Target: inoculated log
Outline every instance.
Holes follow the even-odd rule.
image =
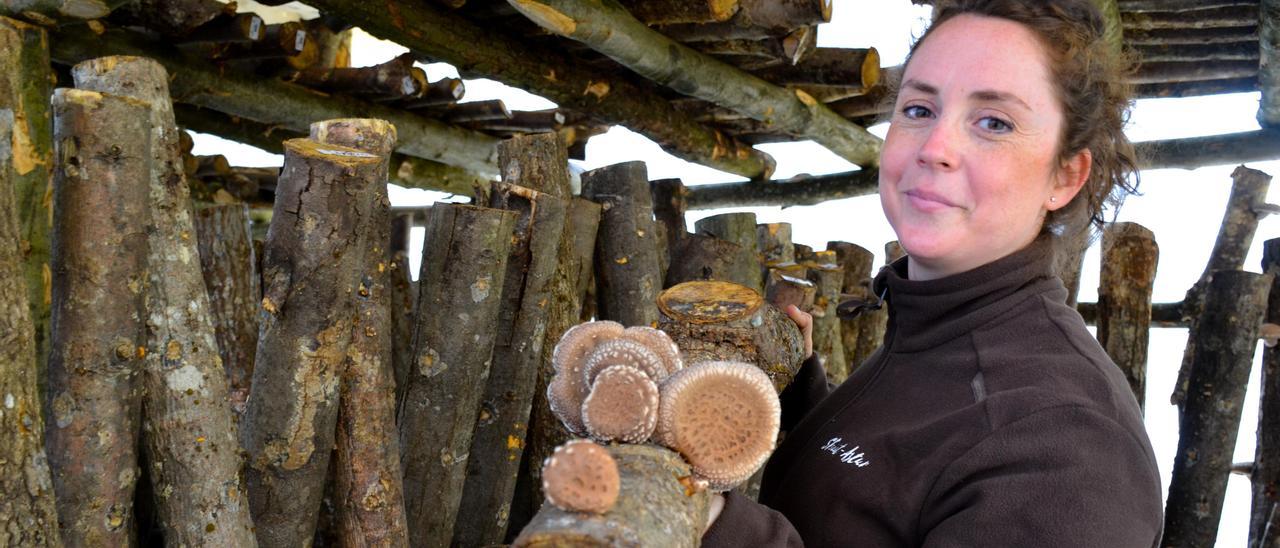
[[[395,402],[402,401],[413,362],[413,327],[416,322],[416,304],[418,284],[412,279],[409,260],[411,230],[414,225],[415,213],[399,213],[392,217],[389,247],[391,254],[389,287],[391,295],[392,343],[392,361],[395,378]]]
[[[238,414],[243,413],[248,398],[258,337],[258,314],[261,295],[260,281],[250,231],[247,207],[242,204],[213,205],[195,211],[195,231],[203,276],[207,291],[222,363],[227,378],[231,408]]]
[[[1185,82],[1176,82],[1152,84],[1141,84],[1134,86],[1134,98],[1149,98],[1187,97],[1233,93],[1245,93],[1259,90],[1258,77],[1251,77],[1228,79]]]
[[[265,25],[262,29],[260,40],[247,43],[219,43],[212,45],[207,54],[210,59],[216,59],[240,61],[251,60],[284,59],[303,54],[307,48],[307,34],[302,24],[291,21],[274,25]]]
[[[816,40],[817,36],[816,26],[806,26],[781,36],[772,36],[755,39],[743,39],[707,42],[693,42],[688,45],[701,52],[713,56],[745,70],[752,71],[780,65],[795,65],[817,48]]]
[[[0,59],[0,109],[7,109],[13,112],[11,148],[12,185],[18,222],[23,275],[28,298],[28,311],[35,338],[37,386],[41,388],[50,349],[50,233],[51,205],[46,198],[51,192],[52,169],[54,164],[49,99],[52,93],[53,75],[50,66],[47,34],[45,29],[0,16]],[[79,5],[69,1],[53,3],[57,7]]]
[[[1195,341],[1204,304],[1204,296],[1214,275],[1218,272],[1243,269],[1244,261],[1262,215],[1254,208],[1264,203],[1272,176],[1240,165],[1232,174],[1232,187],[1218,235],[1205,268],[1198,280],[1188,290],[1183,300],[1182,311],[1184,319],[1189,321],[1188,338],[1178,379],[1170,402],[1182,408],[1188,389],[1188,381],[1195,358]]]
[[[1249,547],[1254,548],[1268,548],[1276,545],[1263,543],[1267,525],[1280,501],[1280,347],[1266,347],[1263,352],[1256,445],[1254,463],[1250,476],[1252,487],[1252,506],[1250,524]],[[1271,239],[1264,242],[1263,250],[1262,272],[1273,276],[1269,292],[1265,317],[1267,323],[1280,324],[1280,239]]]
[[[865,300],[871,298],[871,271],[874,261],[874,253],[855,244],[837,241],[832,241],[827,243],[827,249],[836,253],[838,263],[843,273],[840,293],[842,300],[854,299]],[[861,364],[863,356],[858,351],[858,333],[861,322],[859,318],[845,319],[841,318],[840,322],[842,347],[844,351],[850,374]]]
[[[1055,272],[1062,281],[1067,292],[1066,303],[1070,306],[1076,306],[1081,274],[1085,255],[1092,242],[1092,230],[1084,216],[1083,211],[1075,219],[1066,222],[1068,234],[1056,235],[1058,251],[1055,263]]]
[[[512,111],[509,116],[504,119],[494,120],[480,120],[466,124],[469,127],[474,127],[489,132],[496,132],[520,134],[545,133],[555,132],[563,127],[567,118],[565,114],[557,110],[545,110],[541,111]]]
[[[547,306],[565,222],[567,204],[564,198],[503,182],[495,183],[490,206],[518,213],[507,266],[491,366],[469,454],[463,498],[453,536],[454,545],[471,546],[498,544],[504,540],[524,448],[531,405],[541,363],[547,324]],[[560,189],[568,189],[565,178]]]
[[[1239,26],[1257,23],[1259,16],[1259,8],[1257,3],[1250,5],[1238,5],[1198,7],[1174,11],[1126,12],[1121,14],[1124,29],[1182,29],[1190,27],[1202,28]]]
[[[290,81],[304,86],[339,93],[345,93],[382,99],[410,98],[421,92],[426,83],[415,70],[412,55],[401,55],[379,65],[355,68],[345,67],[329,67],[319,66],[295,71],[285,77],[285,81]]]
[[[1204,62],[1251,60],[1257,61],[1259,57],[1259,46],[1256,40],[1251,41],[1229,42],[1218,44],[1205,44],[1171,45],[1164,44],[1140,46],[1134,48],[1135,55],[1145,63],[1166,62],[1189,62],[1193,61]]]
[[[438,203],[426,214],[426,232],[419,285],[414,366],[398,416],[410,539],[411,546],[449,546],[462,495],[469,451],[492,354],[512,234],[517,216],[515,212],[456,204]]]
[[[878,308],[866,311],[858,317],[859,325],[856,362],[850,363],[863,363],[882,345],[888,326],[888,307],[882,304],[883,293],[878,295],[873,292],[868,297],[871,302],[881,304]],[[905,255],[905,251],[897,241],[886,242],[884,249],[886,266],[891,264]],[[874,286],[869,288],[874,290]]]
[[[75,22],[99,19],[106,16],[118,7],[132,3],[131,0],[9,0],[0,5],[0,16],[22,17],[42,25],[51,25],[60,22]]]
[[[793,267],[789,270],[799,270],[791,273],[788,269],[781,269],[773,268],[769,269],[766,279],[764,296],[767,302],[782,310],[792,305],[803,311],[811,310],[816,297],[817,291],[816,285],[806,279],[807,271],[802,267]]]
[[[810,138],[846,160],[861,166],[875,166],[878,162],[881,140],[855,124],[839,116],[804,92],[784,89],[690,48],[640,23],[617,4],[597,4],[579,0],[512,0],[512,5],[548,31],[583,43],[645,77],[686,94],[730,108],[755,119],[769,122],[780,131]],[[785,9],[803,2],[761,2],[762,6],[767,5]],[[822,0],[825,10],[829,17],[829,4]]]
[[[621,444],[609,446],[609,451],[617,464],[621,482],[618,500],[610,511],[600,515],[568,512],[546,503],[514,541],[515,547],[554,546],[653,546],[698,547],[706,523],[709,504],[708,492],[693,490],[689,466],[679,454],[668,449],[652,445]]]
[[[448,105],[440,111],[439,117],[451,123],[498,121],[509,120],[512,116],[512,112],[501,99],[458,103]]]
[[[739,10],[739,0],[697,0],[693,1],[679,0],[621,0],[620,4],[637,19],[648,25],[662,25],[688,23],[709,23],[725,21],[734,15]]]
[[[603,205],[595,252],[595,273],[597,281],[598,318],[617,321],[628,326],[651,326],[658,320],[658,313],[655,300],[661,288],[656,229],[652,214],[653,210],[645,166],[642,162],[625,162],[582,173],[582,196]]]
[[[671,264],[664,278],[663,287],[672,287],[684,282],[700,280],[710,280],[735,283],[750,288],[760,294],[764,293],[760,262],[757,255],[735,243],[705,234],[700,233],[687,235],[679,241],[672,250]]]
[[[1186,327],[1188,322],[1183,318],[1181,301],[1172,303],[1152,303],[1151,308],[1151,327]],[[1076,308],[1087,325],[1096,325],[1097,319],[1097,303],[1079,303]]]
[[[840,321],[836,314],[836,308],[839,304],[844,275],[837,263],[836,253],[832,251],[819,251],[814,253],[812,259],[806,260],[803,265],[809,270],[808,278],[816,287],[815,301],[810,311],[813,318],[812,331],[813,351],[821,357],[826,370],[828,381],[838,385],[850,374],[850,366],[844,350]]]
[[[1099,284],[1097,337],[1102,347],[1124,373],[1141,408],[1145,408],[1145,395],[1148,345],[1151,320],[1151,298],[1158,260],[1159,250],[1153,234],[1146,228],[1134,223],[1115,223],[1107,227],[1102,238],[1102,270]]]
[[[1215,272],[1207,292],[1199,329],[1195,334],[1195,349],[1191,377],[1192,390],[1188,392],[1181,421],[1179,442],[1166,503],[1163,546],[1211,546],[1215,543],[1232,462],[1232,450],[1236,438],[1253,357],[1271,283],[1267,276],[1236,270]]]
[[[754,72],[757,76],[778,84],[803,84],[852,87],[867,90],[877,85],[880,80],[880,57],[876,49],[834,48],[816,48],[802,59],[797,65],[779,65]]]
[[[655,221],[660,225],[664,226],[666,239],[665,243],[669,256],[679,240],[688,234],[685,214],[688,208],[687,203],[687,190],[680,178],[650,180],[650,191],[653,204]]]
[[[789,179],[764,182],[724,183],[688,186],[687,197],[688,209],[711,209],[750,206],[785,206],[810,205],[832,200],[875,194],[878,189],[878,170],[861,170],[820,176],[800,176]]]
[[[45,443],[55,491],[62,542],[77,546],[124,546],[133,534],[133,507],[138,468],[141,392],[140,374],[146,350],[145,297],[147,274],[148,185],[150,165],[150,119],[147,103],[85,90],[58,89],[52,99],[56,167],[53,187],[52,272],[52,331],[44,416],[48,418]]]
[[[682,42],[694,42],[733,39],[755,39],[783,35],[797,28],[810,25],[816,25],[830,21],[832,6],[831,0],[739,0],[739,10],[728,20],[721,23],[690,25],[670,25],[663,28],[663,33]]]
[[[769,375],[779,393],[791,382],[803,361],[803,341],[797,325],[778,308],[770,304],[758,293],[737,284],[714,281],[695,281],[681,284],[663,291],[658,300],[662,316],[658,327],[672,337],[680,348],[686,363],[693,364],[704,361],[739,361],[754,364]]]
[[[1257,40],[1259,36],[1259,27],[1256,21],[1245,25],[1229,27],[1194,27],[1151,29],[1125,29],[1124,36],[1126,44],[1130,46],[1161,45],[1211,44]]]
[[[41,399],[38,394],[35,337],[28,309],[28,294],[24,278],[18,215],[14,200],[13,149],[11,142],[14,121],[13,110],[0,109],[0,311],[0,332],[6,333],[6,344],[0,347],[0,385],[5,387],[5,412],[0,415],[0,490],[7,500],[0,503],[0,544],[31,546],[60,546],[58,519],[44,445],[44,421],[39,411]]]
[[[408,542],[396,421],[395,374],[392,361],[391,255],[387,247],[391,240],[390,206],[386,186],[388,158],[395,147],[396,129],[386,121],[367,119],[336,119],[312,124],[310,138],[319,143],[347,146],[381,158],[380,170],[366,191],[356,197],[369,202],[357,208],[362,213],[354,229],[359,240],[358,283],[354,307],[356,319],[351,328],[347,357],[341,376],[333,469],[337,534],[343,546],[407,546]]]
[[[1221,135],[1139,142],[1135,144],[1141,169],[1163,169],[1167,168],[1194,169],[1207,166],[1239,164],[1280,158],[1280,129],[1263,129],[1252,131]]]
[[[373,203],[365,197],[381,182],[382,158],[357,149],[296,138],[285,143],[285,159],[263,259],[264,310],[249,404],[243,423],[242,444],[248,454],[248,490],[259,544],[290,547],[310,541],[314,530],[335,437],[341,376],[356,318],[354,300],[360,286],[361,240],[355,231]]]
[[[1223,60],[1214,63],[1194,62],[1144,62],[1129,79],[1129,83],[1138,84],[1216,80],[1238,78],[1255,77],[1259,75],[1258,60],[1243,60],[1235,61]]]
[[[438,106],[454,103],[463,98],[465,94],[465,85],[461,79],[451,78],[442,78],[434,82],[430,82],[417,96],[397,102],[397,106],[408,109],[414,109]]]
[[[759,256],[759,245],[757,233],[757,222],[755,213],[740,212],[715,215],[701,219],[695,223],[695,233],[708,235],[735,244],[742,249],[747,265],[743,265],[741,275],[735,275],[728,278],[702,278],[706,279],[718,279],[735,282],[763,293],[763,280]],[[675,284],[667,283],[668,287]]]
[[[1201,8],[1230,6],[1257,5],[1256,0],[1116,0],[1117,5],[1124,11],[1133,12],[1162,11],[1175,11],[1188,9]]]
[[[199,44],[221,44],[246,45],[259,41],[263,36],[264,24],[260,16],[252,13],[237,13],[233,14],[222,14],[188,33],[174,36],[173,41],[180,45]]]
[[[1277,67],[1280,63],[1280,10],[1280,3],[1276,0],[1260,0],[1260,23],[1258,29],[1260,56],[1258,79],[1259,86],[1262,91],[1257,119],[1264,129],[1280,125],[1280,71]]]

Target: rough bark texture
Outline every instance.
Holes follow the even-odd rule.
[[[679,178],[655,180],[650,182],[650,189],[656,223],[664,227],[666,248],[668,257],[672,255],[677,242],[688,234],[687,224],[685,219],[685,215],[688,208],[687,199],[688,191]]]
[[[259,544],[270,546],[298,546],[312,539],[335,436],[341,378],[356,317],[354,301],[361,283],[359,266],[363,259],[362,238],[356,233],[373,202],[366,197],[381,183],[382,158],[356,149],[295,138],[285,143],[286,154],[263,258],[264,311],[251,393],[241,438],[249,458],[248,485]]]
[[[0,544],[16,546],[61,546],[53,489],[44,446],[44,427],[37,388],[36,350],[34,332],[28,309],[29,303],[21,253],[19,223],[12,190],[14,181],[12,135],[14,116],[10,109],[0,109],[0,332],[5,333],[0,343],[0,385],[5,387],[3,407],[0,411],[0,492],[5,500],[0,503]]]
[[[789,384],[805,358],[801,334],[795,323],[781,311],[768,303],[757,293],[743,286],[726,282],[704,281],[685,283],[665,290],[659,298],[662,317],[659,326],[680,346],[686,365],[711,360],[740,361],[753,364],[768,374],[779,393]]]
[[[248,211],[244,204],[213,205],[195,211],[195,228],[204,280],[206,286],[223,368],[226,373],[232,410],[242,414],[249,392],[253,369],[253,360],[257,349],[259,304],[261,297],[260,279],[250,233]]]
[[[1106,352],[1125,374],[1140,406],[1145,408],[1145,394],[1148,344],[1151,320],[1151,298],[1158,260],[1159,250],[1152,233],[1146,228],[1134,223],[1114,223],[1107,228],[1102,237],[1102,269],[1099,287],[1097,338]]]
[[[690,470],[680,455],[668,449],[651,445],[610,445],[609,450],[617,463],[621,480],[620,494],[617,503],[609,512],[600,515],[566,512],[550,504],[544,504],[531,523],[527,525],[513,544],[518,547],[552,547],[569,546],[630,547],[651,546],[698,547],[706,523],[709,501],[708,492],[691,490]]]
[[[1254,237],[1261,214],[1254,210],[1256,206],[1264,203],[1272,176],[1240,165],[1232,174],[1233,184],[1219,233],[1204,271],[1198,280],[1187,292],[1183,300],[1182,314],[1189,322],[1188,339],[1177,383],[1171,398],[1172,403],[1182,408],[1188,388],[1188,381],[1194,359],[1196,334],[1201,323],[1200,316],[1204,306],[1204,295],[1216,272],[1242,269],[1246,255]]]
[[[795,262],[796,258],[794,246],[791,239],[791,223],[769,223],[757,225],[757,239],[759,252],[765,265],[772,265]]]
[[[1202,137],[1148,141],[1135,144],[1141,169],[1165,169],[1169,168],[1192,169],[1205,166],[1238,164],[1280,158],[1280,129],[1263,129],[1260,130]]]
[[[790,85],[838,86],[852,88],[864,92],[877,85],[880,80],[880,56],[875,48],[817,48],[807,55],[797,64],[783,64],[770,67],[754,73],[768,81]]]
[[[501,176],[503,182],[543,192],[553,196],[568,199],[571,195],[569,168],[567,151],[557,134],[536,134],[534,135],[518,135],[503,141],[498,148],[498,156]]]
[[[648,25],[657,25],[687,23],[707,23],[725,21],[734,15],[739,9],[739,0],[697,0],[693,1],[681,0],[621,0],[620,4],[626,8],[634,17]]]
[[[1185,28],[1190,26],[1211,27],[1238,26],[1256,23],[1260,19],[1257,4],[1245,5],[1209,6],[1200,6],[1173,11],[1123,13],[1122,20],[1125,29]]]
[[[392,361],[396,387],[395,398],[397,405],[403,399],[413,361],[413,328],[416,322],[416,304],[418,283],[411,278],[409,258],[409,244],[411,230],[414,224],[415,213],[402,213],[395,216],[392,221],[390,248],[392,254],[389,279],[392,318]]]
[[[133,503],[138,471],[138,440],[141,397],[141,371],[146,350],[145,301],[147,274],[148,185],[151,153],[148,105],[139,101],[82,90],[60,89],[53,95],[55,157],[53,246],[52,331],[44,416],[48,418],[45,443],[57,498],[61,540],[71,546],[125,546],[133,533]]]
[[[367,192],[358,197],[370,202],[361,208],[356,232],[363,255],[358,266],[360,279],[355,300],[356,320],[352,327],[350,344],[342,376],[333,468],[336,481],[334,486],[338,537],[343,546],[408,546],[396,418],[395,377],[392,360],[391,257],[389,250],[391,225],[390,206],[386,188],[387,164],[396,142],[396,128],[385,121],[368,119],[337,119],[313,123],[310,138],[320,143],[342,145],[376,155],[382,159],[381,171]]]
[[[1260,403],[1254,464],[1251,475],[1252,491],[1252,510],[1250,524],[1250,548],[1274,547],[1262,543],[1268,520],[1280,500],[1280,347],[1270,347],[1263,350]],[[1265,318],[1266,323],[1280,324],[1280,239],[1269,239],[1264,244],[1264,255],[1262,271],[1273,275]]]
[[[28,311],[35,339],[37,392],[44,383],[44,372],[49,356],[51,282],[50,261],[51,185],[54,162],[49,102],[53,84],[53,75],[50,67],[48,39],[44,29],[0,16],[0,85],[0,109],[10,109],[13,114],[11,143],[12,186],[19,229],[19,247],[29,306]]]
[[[108,15],[116,8],[129,3],[129,0],[8,0],[0,6],[0,15],[22,16],[41,24],[49,24],[62,21],[71,22],[99,19]]]
[[[717,24],[691,25],[671,25],[663,29],[666,34],[680,41],[716,41],[730,39],[755,39],[784,34],[798,27],[819,24],[830,20],[832,3],[828,0],[739,0],[740,9],[730,20]]]
[[[695,223],[695,233],[709,235],[735,244],[741,248],[753,266],[749,271],[744,271],[742,278],[726,280],[745,285],[763,293],[763,279],[759,257],[759,247],[756,231],[756,217],[754,213],[742,212],[716,215],[704,218]]]
[[[652,326],[659,319],[655,301],[661,286],[657,236],[645,165],[641,162],[625,162],[582,173],[582,196],[601,204],[602,212],[595,250],[595,273],[597,281],[598,319],[613,320],[628,326]]]
[[[838,263],[842,269],[841,300],[870,298],[871,271],[874,261],[874,254],[862,247],[847,242],[829,241],[826,249],[836,252]],[[841,341],[850,374],[865,360],[858,347],[858,334],[861,323],[860,317],[851,319],[840,319]]]
[[[757,255],[732,242],[701,233],[689,235],[678,242],[672,252],[671,264],[664,278],[664,287],[671,287],[687,281],[710,280],[734,283],[748,287],[760,294],[765,293],[761,279],[761,266]]]
[[[866,311],[858,317],[859,324],[858,345],[858,361],[850,363],[864,363],[881,345],[888,327],[888,306],[882,306],[878,309]],[[905,251],[897,241],[892,241],[885,244],[885,264],[887,265],[905,255]],[[870,295],[869,298],[876,302],[880,302],[882,295]]]
[[[566,200],[555,195],[505,183],[495,183],[490,205],[518,213],[502,294],[502,301],[489,376],[476,424],[468,460],[464,493],[453,537],[454,545],[473,546],[497,544],[504,540],[527,433],[528,421],[545,342],[552,279],[555,273],[567,207]],[[567,191],[567,178],[562,186]]]
[[[823,251],[815,253],[815,259],[805,264],[809,271],[808,278],[816,287],[815,301],[811,313],[813,317],[813,349],[823,360],[828,380],[837,385],[843,382],[850,372],[850,366],[844,351],[840,320],[836,315],[836,308],[839,303],[844,277],[843,271],[838,266],[835,252]]]
[[[453,537],[454,522],[462,497],[469,450],[490,365],[516,213],[494,209],[439,203],[428,212],[421,272],[419,277],[418,322],[415,331],[415,363],[399,413],[399,423],[406,504],[411,546],[447,546]]]
[[[807,269],[797,265],[791,264],[785,268],[770,268],[766,280],[765,297],[768,302],[784,311],[788,306],[793,305],[803,311],[811,310],[817,294],[817,286],[807,279],[808,273]]]
[[[1195,359],[1191,375],[1192,390],[1188,392],[1180,428],[1180,437],[1167,498],[1163,546],[1213,546],[1216,539],[1247,383],[1271,282],[1266,276],[1242,271],[1218,271],[1209,285],[1200,327],[1195,337]]]
[[[1280,125],[1280,0],[1261,0],[1259,7],[1259,15],[1260,23],[1258,29],[1260,53],[1258,80],[1262,93],[1257,119],[1264,128]]]
[[[1172,303],[1151,303],[1151,327],[1186,327],[1187,323],[1182,317],[1182,302]],[[1098,312],[1097,303],[1079,303],[1076,308],[1087,325],[1096,325]]]

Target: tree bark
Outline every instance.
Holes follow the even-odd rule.
[[[140,377],[146,342],[144,299],[147,283],[148,184],[151,153],[148,105],[137,100],[81,90],[58,89],[52,98],[56,166],[54,179],[52,247],[53,294],[51,348],[44,416],[49,418],[45,443],[57,498],[61,540],[71,546],[127,546],[133,533],[133,503],[138,471],[137,457],[141,393]]]
[[[218,18],[235,14],[235,7],[220,3],[215,0],[140,0],[120,12],[116,18],[151,29],[169,37],[184,36]]]
[[[1237,434],[1248,378],[1271,283],[1267,276],[1235,270],[1217,272],[1210,283],[1200,322],[1201,328],[1195,335],[1195,355],[1190,384],[1196,388],[1188,392],[1181,423],[1178,449],[1168,493],[1163,546],[1212,546],[1215,542],[1232,461],[1232,451]]]
[[[513,228],[517,217],[515,212],[438,202],[427,214],[415,337],[415,365],[400,409],[399,424],[410,539],[411,546],[447,546],[453,536],[454,523],[462,497],[468,454],[490,365]]]
[[[1114,223],[1107,228],[1102,237],[1102,269],[1099,287],[1097,337],[1102,347],[1124,373],[1141,408],[1145,408],[1145,394],[1148,347],[1151,318],[1151,296],[1158,263],[1159,249],[1152,233],[1137,223]]]
[[[1262,543],[1269,517],[1280,500],[1280,347],[1268,347],[1263,350],[1260,403],[1254,464],[1250,478],[1252,486],[1252,508],[1250,524],[1250,548],[1275,547]],[[1280,324],[1280,239],[1269,239],[1264,244],[1262,271],[1273,276],[1268,297],[1265,319],[1267,323]]]
[[[413,98],[420,94],[426,85],[425,77],[416,78],[412,55],[401,55],[379,65],[355,68],[318,66],[295,71],[287,76],[285,80],[304,86],[331,92],[346,93],[381,100],[389,100]]]
[[[838,262],[843,272],[841,287],[841,299],[867,299],[871,297],[871,271],[874,261],[874,254],[858,245],[846,242],[832,241],[827,244],[827,249],[836,252]],[[860,317],[852,319],[840,319],[841,341],[850,374],[862,363],[864,357],[858,350],[858,332],[861,324]]]
[[[1204,295],[1214,275],[1218,272],[1242,269],[1249,248],[1254,237],[1261,214],[1254,209],[1256,205],[1264,203],[1272,176],[1240,165],[1232,174],[1233,182],[1220,230],[1203,273],[1187,292],[1183,300],[1182,314],[1189,321],[1187,342],[1177,382],[1171,398],[1172,403],[1182,408],[1187,396],[1188,382],[1195,357],[1195,342],[1201,322],[1200,317],[1204,308]]]
[[[1172,303],[1151,303],[1151,327],[1186,327],[1188,322],[1183,319],[1181,302]],[[1097,325],[1098,303],[1079,303],[1076,308],[1087,325]]]
[[[1253,24],[1258,21],[1260,9],[1256,3],[1251,5],[1238,5],[1199,7],[1190,8],[1173,11],[1145,12],[1122,12],[1122,21],[1125,29],[1172,29],[1239,26]]]
[[[671,265],[664,278],[664,287],[671,287],[687,281],[707,280],[729,282],[745,286],[763,295],[764,291],[761,275],[761,266],[758,257],[741,246],[729,241],[700,233],[686,236],[676,244],[672,252]]]
[[[816,287],[815,301],[811,313],[813,317],[812,331],[814,351],[822,357],[829,381],[835,384],[841,384],[850,372],[850,363],[845,355],[841,330],[841,322],[836,313],[840,298],[844,275],[837,263],[836,253],[832,251],[820,251],[815,253],[815,259],[805,264],[809,271],[809,279]]]
[[[734,15],[739,10],[739,0],[700,0],[696,1],[674,0],[621,0],[620,4],[637,19],[648,25],[660,25],[690,23],[702,24],[725,21]]]
[[[260,278],[250,233],[247,207],[242,204],[212,206],[195,211],[195,228],[204,280],[206,286],[222,363],[227,379],[231,405],[238,418],[244,411],[249,393],[258,338],[258,314],[261,297]]]
[[[0,8],[0,16],[24,17],[42,25],[51,25],[60,22],[76,22],[103,18],[119,7],[128,4],[130,0],[7,0]]]
[[[1171,45],[1163,44],[1139,46],[1134,48],[1135,54],[1144,62],[1189,62],[1194,61],[1205,62],[1252,60],[1257,61],[1259,57],[1259,47],[1256,39],[1236,42],[1227,42],[1219,44],[1203,44]]]
[[[625,162],[582,173],[582,196],[601,204],[602,212],[595,250],[595,273],[597,280],[598,318],[617,321],[627,326],[652,326],[659,319],[655,300],[661,288],[657,235],[645,167],[642,162]]]
[[[717,278],[747,286],[763,294],[763,280],[759,254],[759,245],[756,232],[757,221],[754,213],[739,212],[722,214],[704,218],[695,223],[695,233],[709,235],[735,244],[741,248],[744,258],[738,262],[743,263],[739,270],[740,274],[727,278]]]
[[[705,184],[688,187],[688,209],[712,209],[732,207],[780,205],[785,206],[811,205],[831,200],[875,194],[878,189],[878,172],[874,170],[861,170],[820,176],[798,177],[783,181]]]
[[[817,286],[807,279],[807,269],[793,265],[789,268],[769,268],[764,296],[768,302],[781,310],[785,310],[788,306],[793,305],[803,311],[811,310],[817,294]]]
[[[1140,142],[1136,144],[1141,169],[1166,169],[1170,168],[1193,169],[1206,166],[1239,164],[1280,158],[1280,129],[1264,129],[1221,135]]]
[[[1165,11],[1173,11],[1189,9],[1228,6],[1256,5],[1256,2],[1249,0],[1117,0],[1117,4],[1123,11],[1130,12]]]
[[[392,362],[391,257],[388,247],[391,241],[390,205],[385,184],[389,158],[396,141],[396,128],[383,120],[359,119],[336,119],[312,124],[310,138],[320,143],[347,146],[382,158],[380,170],[366,192],[357,197],[369,202],[360,206],[356,230],[362,255],[357,266],[360,281],[354,302],[356,316],[342,374],[334,457],[335,494],[338,537],[344,546],[407,546],[408,542],[396,420],[395,375]]]
[[[1134,86],[1134,98],[1152,98],[1189,97],[1230,93],[1245,93],[1259,90],[1259,78],[1255,76],[1250,77],[1216,80],[1146,84],[1141,84]]]
[[[301,139],[287,140],[285,158],[263,260],[264,310],[253,381],[242,440],[249,457],[248,487],[259,544],[271,546],[297,546],[312,539],[334,439],[338,413],[339,388],[356,316],[354,301],[361,283],[359,266],[363,259],[362,239],[355,232],[373,204],[366,196],[381,182],[382,158],[356,149]]]
[[[1156,29],[1138,29],[1126,28],[1124,34],[1126,45],[1131,47],[1151,45],[1209,44],[1255,40],[1259,39],[1259,26],[1256,21],[1245,25],[1226,27],[1192,27]]]
[[[663,28],[663,32],[674,39],[683,42],[716,41],[730,39],[756,39],[787,34],[796,28],[830,22],[832,3],[828,0],[739,0],[739,11],[727,21],[715,24],[685,25],[671,25]]]
[[[1259,62],[1254,60],[1228,61],[1224,60],[1212,63],[1196,62],[1148,62],[1142,64],[1128,81],[1135,84],[1199,81],[1254,77],[1259,77]]]
[[[841,86],[868,90],[880,83],[880,56],[875,48],[816,48],[795,65],[785,64],[767,68],[754,72],[761,78],[779,84],[796,85],[803,84],[812,85]]]
[[[678,241],[688,235],[687,225],[685,215],[688,208],[687,201],[687,189],[679,178],[650,181],[650,190],[656,223],[665,227],[665,242],[668,258],[672,255]]]
[[[415,217],[414,213],[401,213],[393,217],[391,230],[390,249],[392,253],[389,284],[391,293],[392,321],[392,340],[393,352],[392,361],[395,378],[395,401],[399,404],[403,399],[413,362],[413,329],[417,318],[416,304],[418,284],[411,277],[409,258],[409,240]]]
[[[757,225],[757,236],[758,248],[765,266],[786,263],[794,263],[796,259],[795,249],[791,239],[791,223],[769,223]]]
[[[709,501],[708,492],[691,490],[689,467],[682,457],[673,451],[653,445],[622,444],[609,446],[609,450],[617,463],[621,480],[620,495],[612,510],[600,515],[566,512],[550,504],[544,504],[531,523],[525,527],[513,544],[517,547],[550,546],[653,546],[698,547],[706,523]]]
[[[1262,127],[1269,128],[1280,125],[1280,69],[1276,69],[1280,62],[1280,10],[1280,0],[1261,0],[1259,7],[1260,22],[1258,28],[1258,34],[1260,53],[1259,72],[1257,76],[1259,87],[1262,93],[1257,119]]]
[[[797,325],[780,310],[746,287],[731,283],[711,281],[696,281],[684,283],[666,290],[658,297],[662,318],[658,327],[671,336],[680,348],[687,366],[709,360],[731,360],[754,364],[769,375],[779,393],[791,382],[803,361],[803,341]]]

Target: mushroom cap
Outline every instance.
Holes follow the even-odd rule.
[[[666,368],[661,357],[643,344],[631,340],[621,339],[615,339],[602,342],[588,355],[586,362],[582,368],[582,378],[588,387],[593,384],[597,375],[605,369],[612,366],[623,365],[638,369],[655,382],[660,382],[667,377]]]
[[[620,477],[617,464],[606,448],[588,440],[579,439],[568,442],[556,448],[552,455],[545,460],[542,474],[543,488],[548,502],[568,512],[605,513],[615,505],[620,489]]]
[[[620,337],[625,340],[632,340],[642,344],[658,355],[662,359],[667,375],[673,374],[683,368],[683,363],[679,347],[666,332],[655,328],[644,326],[633,326],[626,329]]]
[[[586,362],[587,357],[599,343],[621,336],[625,329],[621,324],[611,321],[595,321],[576,325],[565,332],[553,350],[552,361],[556,374],[548,385],[547,392],[549,406],[554,415],[558,417],[568,430],[576,435],[587,435],[581,417],[581,406],[589,391],[589,383],[583,380],[582,369]]]
[[[780,425],[780,403],[772,383],[764,372],[752,365],[739,362],[709,361],[692,365],[669,377],[661,386],[661,402],[655,439],[682,454],[691,467],[696,478],[706,480],[713,491],[725,491],[748,479],[767,459],[774,448]]]
[[[581,406],[588,390],[580,374],[557,373],[547,385],[547,394],[548,405],[553,414],[557,417],[569,432],[578,436],[586,436],[587,432],[582,421]]]
[[[605,320],[581,323],[569,329],[563,334],[553,350],[552,362],[556,372],[562,372],[580,366],[595,347],[602,341],[618,338],[625,330],[624,326],[617,322]]]
[[[626,365],[616,365],[607,368],[598,374],[588,396],[582,405],[582,418],[586,429],[593,439],[602,442],[616,441],[624,443],[639,443],[648,439],[656,427],[660,397],[657,384],[640,370]]]

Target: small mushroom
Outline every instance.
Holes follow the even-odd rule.
[[[567,330],[553,350],[552,361],[556,374],[548,385],[547,392],[549,406],[554,415],[559,418],[568,430],[576,435],[587,435],[581,417],[581,406],[589,391],[589,384],[583,380],[582,370],[586,363],[587,357],[602,342],[615,339],[625,331],[621,324],[611,321],[596,321],[579,324]]]
[[[579,439],[570,441],[556,448],[552,455],[545,460],[542,476],[543,489],[548,502],[566,511],[602,514],[610,510],[616,502],[620,489],[620,477],[616,462],[606,448],[587,440]]]
[[[552,362],[556,372],[562,372],[580,366],[600,342],[617,338],[623,334],[625,330],[624,326],[614,321],[603,320],[581,323],[569,329],[563,334],[553,350]]]
[[[639,443],[648,439],[656,426],[659,403],[659,391],[656,383],[640,370],[626,365],[616,365],[607,368],[598,374],[592,386],[590,393],[582,405],[582,418],[586,429],[593,439],[602,442],[616,441],[624,443]]]
[[[696,479],[706,479],[710,490],[727,491],[749,478],[767,459],[774,448],[780,424],[780,404],[775,390],[767,375],[753,365],[737,362],[712,361],[699,363],[670,376],[660,385],[661,400],[655,440],[681,453],[690,464]]]
[[[626,329],[622,335],[622,339],[635,341],[644,345],[660,357],[663,361],[667,375],[673,374],[683,368],[683,364],[679,347],[668,334],[661,330],[645,326],[633,326]]]
[[[583,381],[589,386],[593,384],[597,375],[605,369],[612,366],[623,365],[638,369],[655,382],[660,382],[668,376],[661,357],[642,344],[631,340],[616,339],[602,342],[591,352],[582,368]]]

